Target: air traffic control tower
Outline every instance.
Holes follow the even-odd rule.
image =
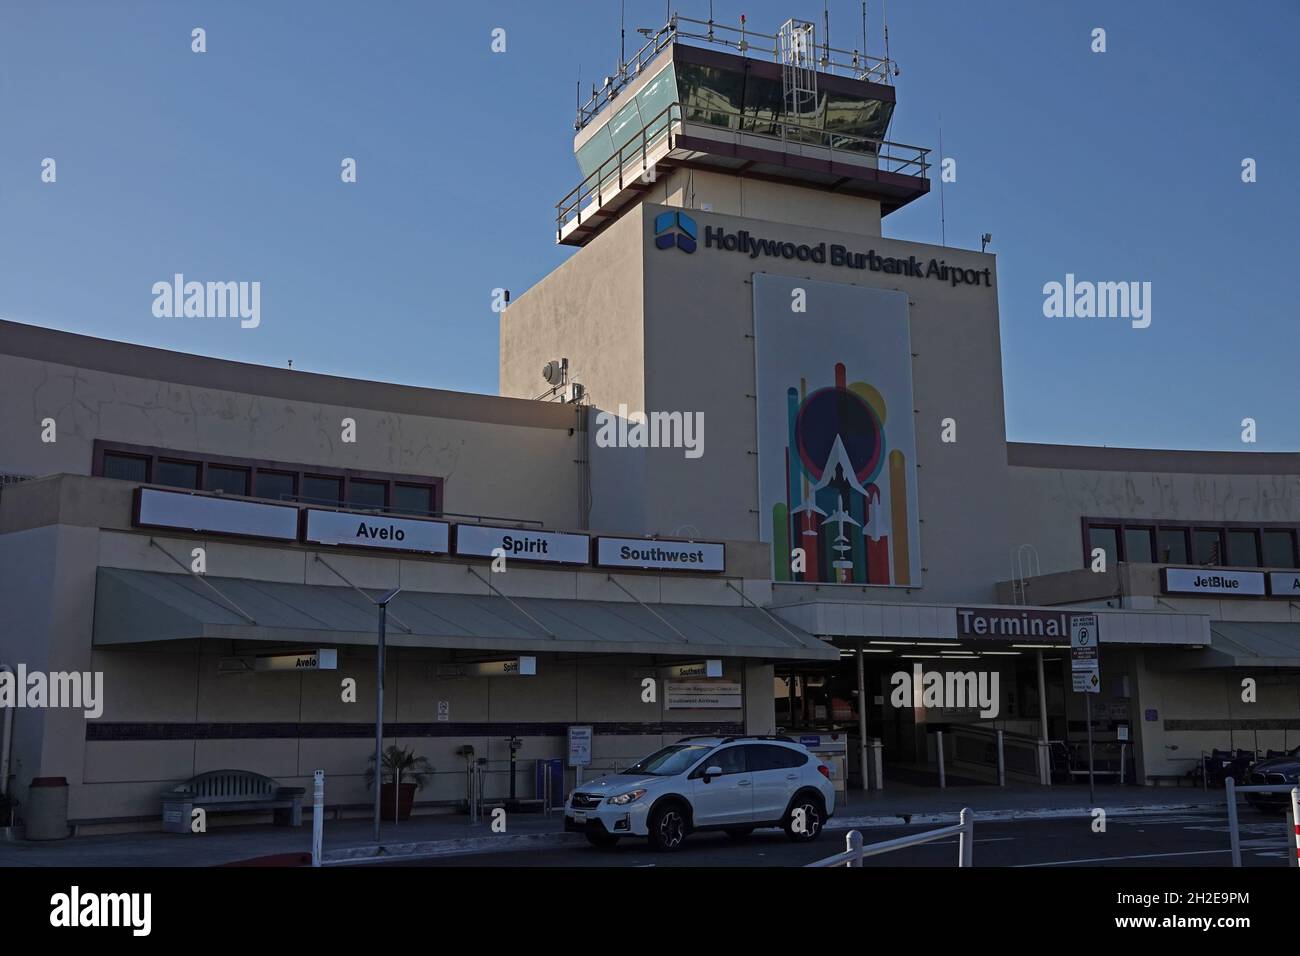
[[[898,70],[890,60],[820,43],[814,23],[790,19],[774,35],[675,15],[644,46],[577,110],[574,148],[581,179],[556,205],[555,240],[578,251],[509,306],[501,317],[500,387],[503,395],[584,403],[589,457],[579,510],[593,531],[761,542],[770,546],[774,584],[829,583],[892,589],[887,599],[935,601],[992,592],[979,558],[1005,565],[1007,473],[995,263],[991,254],[882,238],[882,218],[930,192],[930,150],[889,141]],[[676,447],[609,447],[598,428],[601,413],[630,417],[659,412],[664,426],[699,415],[703,441],[695,452]],[[941,420],[956,419],[959,441],[941,445]],[[798,547],[812,564],[792,571],[788,554]]]

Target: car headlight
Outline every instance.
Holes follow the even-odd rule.
[[[607,802],[612,805],[622,806],[635,801],[644,795],[647,791],[644,789],[636,789],[626,793],[611,797]]]

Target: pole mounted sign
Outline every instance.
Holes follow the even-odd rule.
[[[1071,666],[1074,691],[1089,694],[1100,694],[1099,666],[1099,639],[1098,618],[1097,614],[1075,614],[1070,617],[1071,641]],[[1088,755],[1088,774],[1091,803],[1095,804],[1095,789],[1092,721],[1092,707],[1089,698],[1084,697],[1085,702]]]
[[[1100,692],[1098,643],[1098,617],[1094,614],[1071,616],[1071,667],[1074,692],[1096,694]]]

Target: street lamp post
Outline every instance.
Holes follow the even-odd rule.
[[[380,843],[381,826],[382,749],[383,731],[385,658],[386,623],[387,605],[401,590],[400,586],[388,592],[375,602],[379,610],[377,656],[376,724],[375,725],[375,768],[373,814],[373,831],[376,845]]]

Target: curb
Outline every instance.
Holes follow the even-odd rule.
[[[959,822],[959,811],[909,814],[911,820],[905,821],[901,815],[850,817],[831,817],[825,829],[846,829],[901,826],[923,824],[951,824]],[[1095,807],[1076,807],[975,811],[976,822],[998,822],[1022,820],[1041,820],[1071,818],[1092,818]],[[1185,804],[1140,805],[1110,808],[1102,807],[1109,816],[1137,816],[1201,810],[1220,810],[1227,804]]]
[[[461,838],[446,840],[436,840],[374,846],[349,847],[325,852],[322,862],[324,866],[350,865],[406,859],[414,859],[496,852],[515,852],[586,842],[581,834],[564,832],[544,832],[540,833]]]

